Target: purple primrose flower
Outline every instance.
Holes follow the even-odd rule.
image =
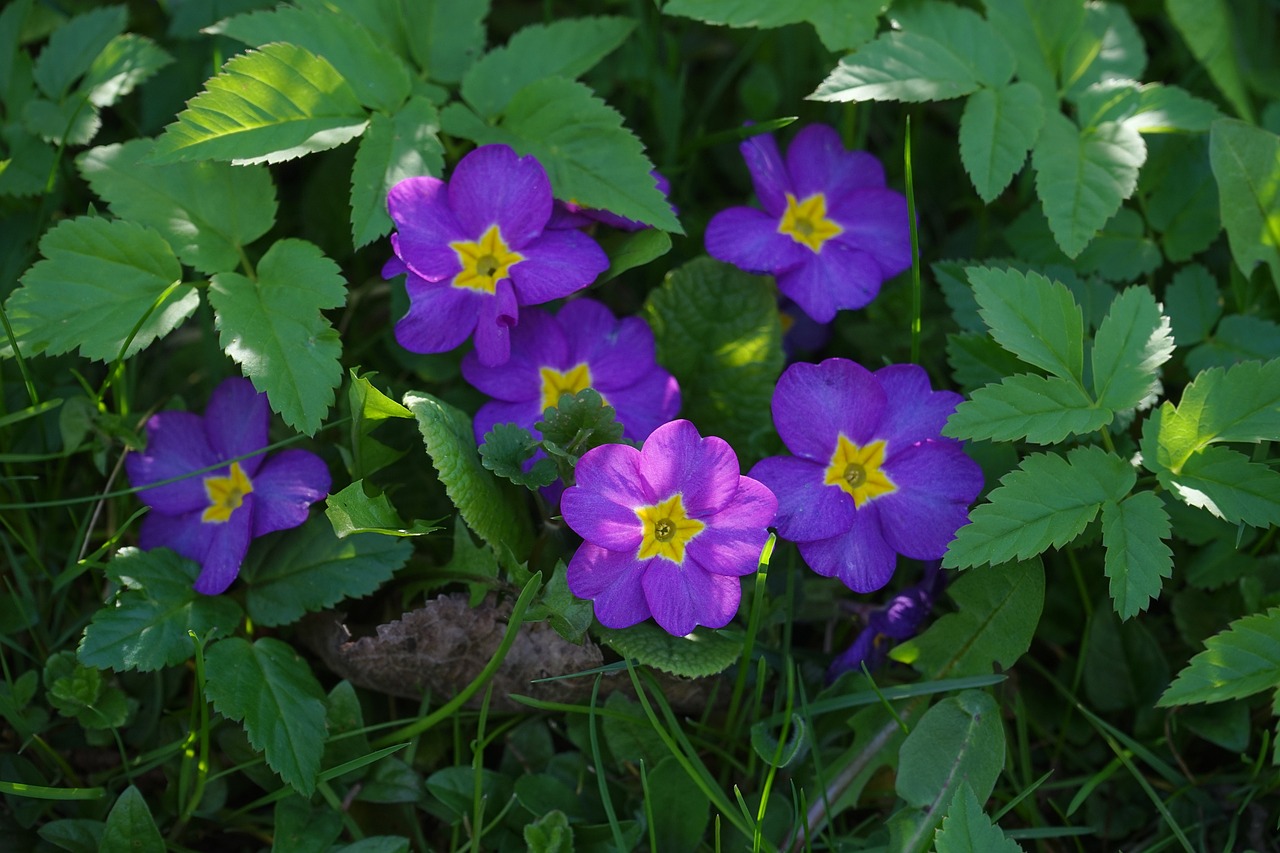
[[[268,445],[269,416],[268,399],[243,378],[230,378],[214,390],[204,415],[169,410],[155,414],[146,422],[147,442],[145,452],[129,454],[124,462],[131,485],[141,489],[139,496],[151,509],[141,524],[140,544],[145,550],[164,546],[202,565],[194,589],[207,595],[224,592],[237,576],[251,539],[275,531],[296,527],[306,521],[310,504],[325,497],[332,482],[326,465],[316,454],[300,449],[286,449],[268,457],[258,452]],[[247,454],[254,454],[198,475],[190,474]],[[148,488],[148,483],[181,478]]]
[[[883,664],[893,643],[916,636],[931,611],[936,597],[946,585],[946,575],[940,571],[940,561],[932,560],[925,564],[924,577],[917,583],[908,587],[881,607],[872,609],[866,619],[866,625],[849,648],[833,660],[827,671],[827,682],[833,681],[846,671],[859,671],[864,661],[870,672]]]
[[[753,273],[774,274],[781,292],[796,302],[811,317],[822,324],[832,320],[838,310],[863,307],[875,298],[883,282],[911,266],[908,210],[905,196],[886,187],[883,167],[871,153],[845,150],[836,131],[826,125],[811,125],[794,137],[784,161],[771,134],[761,134],[739,145],[763,209],[734,207],[720,212],[709,222],[704,239],[709,255]]]
[[[433,354],[454,349],[475,331],[475,348],[481,362],[494,367],[508,360],[510,328],[518,323],[520,306],[535,305],[570,294],[589,285],[609,265],[605,253],[589,236],[574,230],[545,230],[552,212],[552,191],[545,169],[532,156],[520,157],[506,145],[490,145],[475,149],[460,160],[448,182],[432,177],[410,177],[390,188],[387,207],[398,231],[390,237],[395,255],[383,268],[384,278],[407,273],[406,284],[411,303],[409,311],[395,326],[396,339],[409,351]]]
[[[769,457],[756,464],[749,474],[776,492],[779,501],[778,536],[796,542],[803,557],[820,576],[837,577],[855,592],[871,592],[882,588],[892,576],[898,554],[921,560],[941,559],[957,530],[968,521],[968,508],[982,488],[980,467],[966,456],[959,441],[941,437],[941,429],[962,398],[954,392],[932,390],[925,370],[913,364],[891,365],[872,372],[847,359],[831,358],[817,364],[795,363],[781,375],[771,403],[775,428],[792,456]]]
[[[778,505],[774,496],[762,483],[740,475],[738,459],[729,444],[717,437],[702,438],[691,422],[677,419],[654,430],[640,449],[618,443],[596,447],[582,456],[575,470],[577,484],[565,491],[561,506],[565,522],[585,539],[568,564],[567,583],[575,597],[594,600],[595,615],[605,627],[625,628],[652,616],[661,628],[678,637],[688,634],[699,624],[714,628],[726,626],[738,609],[741,593],[739,577],[755,571]]]
[[[681,407],[678,382],[655,362],[653,333],[639,316],[618,320],[603,303],[586,298],[569,301],[554,315],[540,309],[527,310],[511,336],[511,356],[507,363],[499,367],[486,367],[474,351],[463,358],[461,370],[468,383],[495,399],[481,407],[473,421],[477,443],[498,423],[514,423],[536,433],[535,424],[546,409],[557,404],[561,395],[591,388],[598,392],[606,404],[613,407],[628,439],[641,442],[658,426],[672,419]]]

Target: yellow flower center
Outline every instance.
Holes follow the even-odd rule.
[[[548,367],[539,368],[542,383],[541,388],[542,410],[557,406],[561,396],[565,394],[576,394],[591,387],[592,377],[588,366],[584,361],[564,372]],[[603,405],[608,404],[601,395]]]
[[[683,507],[681,494],[677,493],[671,497],[655,505],[640,507],[635,510],[643,525],[643,536],[636,559],[645,560],[661,556],[677,564],[683,564],[686,545],[706,527],[703,522],[687,517]]]
[[[777,231],[806,246],[815,253],[819,253],[825,242],[843,232],[843,227],[826,217],[826,202],[824,193],[816,193],[799,202],[792,193],[786,193],[787,208],[778,226]]]
[[[522,255],[509,249],[502,238],[499,227],[495,224],[490,226],[478,241],[451,241],[450,246],[457,253],[462,269],[451,282],[454,287],[474,290],[493,295],[496,290],[497,283],[509,276],[510,268],[525,259]]]
[[[230,468],[229,476],[224,477],[212,476],[204,478],[204,484],[210,504],[202,515],[202,522],[219,524],[227,522],[234,511],[242,505],[244,497],[253,491],[252,483],[237,462],[232,462]]]
[[[839,433],[837,447],[826,470],[824,484],[840,488],[854,499],[856,507],[861,507],[867,502],[896,491],[897,487],[881,469],[885,459],[885,442],[874,440],[861,448]]]

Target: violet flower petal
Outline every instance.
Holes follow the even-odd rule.
[[[882,281],[886,280],[911,267],[911,254],[908,209],[905,196],[891,189],[863,189],[835,198],[829,211],[830,217],[841,225],[844,231],[825,246],[824,250],[833,243],[864,251],[876,259]]]
[[[201,521],[203,508],[194,511],[181,514],[167,515],[152,510],[144,517],[140,526],[138,544],[143,549],[167,548],[188,559],[202,563],[213,539],[209,530],[212,526]]]
[[[642,583],[648,564],[662,560],[637,561],[632,553],[607,550],[588,541],[583,543],[574,554],[567,567],[566,580],[570,591],[578,598],[592,600],[596,617],[606,628],[624,628],[638,623],[652,616]],[[565,492],[566,498],[573,489]]]
[[[687,544],[687,557],[712,574],[739,576],[750,574],[757,570],[761,553],[768,539],[767,527],[772,523],[777,510],[778,502],[772,491],[765,485],[749,477],[740,477],[738,492],[719,513],[700,519],[707,525]]]
[[[766,211],[776,222],[787,207],[786,194],[795,192],[773,135],[765,133],[751,137],[741,143],[739,148],[750,173],[756,195]]]
[[[195,511],[201,511],[208,506],[209,500],[203,484],[204,476],[217,475],[216,470],[203,475],[191,476],[191,472],[205,468],[220,461],[207,442],[202,417],[189,412],[170,411],[155,414],[146,422],[147,444],[144,452],[128,454],[125,458],[126,474],[134,488],[177,477],[182,478],[170,484],[143,489],[138,494],[139,498],[154,510],[151,514],[179,515]]]
[[[509,146],[498,144],[476,148],[458,162],[448,182],[448,197],[450,206],[469,239],[476,240],[493,224],[497,224],[503,240],[510,249],[518,251],[541,233],[551,215],[552,191],[545,169],[533,156],[519,156]]]
[[[490,367],[504,364],[508,361],[510,353],[510,331],[518,323],[519,308],[515,292],[509,279],[502,279],[497,282],[494,295],[490,297],[480,297],[479,312],[475,327],[474,345],[479,363]]]
[[[959,443],[945,438],[919,443],[894,454],[884,465],[883,470],[898,487],[897,491],[883,496],[873,503],[880,508],[884,537],[897,552],[915,559],[941,559],[959,527],[968,522],[968,507],[981,490],[983,480],[980,467],[963,452]]]
[[[521,305],[536,305],[567,296],[590,285],[609,265],[608,258],[598,244],[588,236],[578,231],[546,231],[519,251],[526,259],[511,267],[510,275]]]
[[[211,448],[219,460],[230,460],[242,455],[259,451],[267,446],[270,422],[270,410],[266,395],[257,391],[249,380],[237,376],[223,381],[212,393],[203,418],[204,427]],[[251,479],[263,463],[265,456],[259,453],[239,461],[242,470]]]
[[[650,560],[642,580],[645,596],[653,616],[658,625],[674,636],[686,636],[699,625],[715,628],[723,627],[734,617],[740,603],[742,585],[737,577],[709,573],[687,558],[681,566],[661,557]]]
[[[607,404],[614,407],[617,419],[624,427],[623,436],[630,440],[642,442],[657,428],[673,419],[681,407],[681,397],[678,382],[666,371],[651,364],[650,372],[638,381],[623,388],[613,388],[597,386],[597,390],[606,398]]]
[[[266,461],[253,479],[254,496],[252,536],[257,537],[271,532],[297,527],[308,519],[310,505],[326,497],[331,485],[330,472],[322,459],[314,453],[299,449],[287,449],[273,455]]]
[[[701,437],[693,423],[679,418],[652,431],[641,450],[640,473],[654,499],[662,500],[681,492],[684,510],[689,517],[699,518],[716,513],[728,503],[737,492],[740,473],[739,463],[733,450],[723,439],[713,436]]]
[[[461,371],[467,382],[490,397],[511,402],[519,401],[531,404],[541,413],[541,383],[540,368],[547,366],[562,370],[571,365],[565,333],[557,319],[546,311],[538,308],[529,308],[519,312],[519,322],[510,332],[510,355],[508,361],[496,366],[482,364],[476,351],[469,352],[462,360]]]
[[[575,471],[576,485],[566,490],[561,499],[561,512],[567,524],[587,541],[618,551],[636,552],[643,538],[643,526],[636,513],[637,508],[654,503],[656,498],[639,493],[642,487],[641,473],[642,458],[640,451],[627,445],[609,444],[591,449],[580,459]]]
[[[388,193],[387,206],[397,230],[392,236],[393,249],[409,269],[432,282],[453,277],[461,268],[456,252],[448,245],[452,242],[473,239],[480,233],[473,235],[466,232],[449,206],[447,184],[440,179],[429,177],[413,177],[397,182]]]
[[[869,503],[857,510],[854,523],[847,533],[829,539],[798,543],[798,547],[807,564],[817,573],[826,577],[837,577],[854,592],[867,593],[883,588],[891,578],[896,564],[897,555],[881,533],[878,501]]]
[[[209,545],[201,561],[202,569],[193,586],[196,591],[208,595],[217,595],[225,591],[237,577],[250,543],[254,503],[253,494],[244,497],[244,502],[225,523],[216,525],[202,524],[207,527],[217,527],[215,531],[208,533]]]
[[[841,433],[860,446],[875,439],[886,402],[885,393],[870,371],[847,359],[831,358],[818,364],[796,363],[787,368],[778,381],[772,401],[772,410],[776,431],[792,454],[827,466],[837,445],[837,434]]]
[[[896,364],[880,368],[874,375],[886,394],[887,404],[881,423],[879,433],[892,450],[925,440],[938,438],[947,420],[963,399],[961,395],[948,391],[932,391],[928,373],[921,367],[913,364]]]
[[[706,227],[704,240],[706,251],[712,257],[750,272],[775,274],[794,269],[811,261],[815,256],[810,249],[778,231],[779,217],[753,208],[743,207],[732,207],[716,213]]]
[[[805,263],[777,274],[777,283],[780,291],[799,305],[811,317],[822,324],[834,319],[839,309],[858,309],[870,303],[878,295],[883,278],[881,267],[873,255],[850,246],[837,238],[826,242],[821,253]]]
[[[779,456],[764,458],[752,468],[748,476],[764,483],[778,498],[778,511],[775,525],[779,536],[786,540],[798,542],[826,539],[845,533],[853,523],[856,505],[843,490],[824,484],[825,465],[796,457]]]
[[[627,317],[620,320],[603,304],[589,297],[570,300],[559,310],[556,319],[564,334],[568,349],[564,362],[566,367],[585,362],[590,364],[594,387],[624,387],[638,381],[654,369],[655,341],[648,324],[640,317]]]
[[[793,182],[796,197],[801,200],[819,192],[826,194],[829,209],[832,201],[856,190],[866,188],[881,188],[885,186],[885,176],[883,167],[878,159],[867,152],[847,150],[836,131],[828,125],[814,124],[804,128],[794,137],[788,147],[785,160],[787,170]]]
[[[477,444],[483,443],[484,436],[499,424],[515,424],[535,433],[535,425],[541,417],[542,412],[540,402],[536,400],[524,400],[515,402],[492,401],[483,405],[477,412],[473,422],[473,430]]]
[[[407,350],[418,353],[441,353],[457,348],[475,330],[484,297],[471,292],[444,284],[432,284],[410,273],[405,280],[411,302],[409,311],[395,326],[395,339]]]

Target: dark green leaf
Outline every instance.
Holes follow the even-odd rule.
[[[390,118],[380,113],[372,115],[368,130],[363,135],[357,152],[351,180],[351,221],[353,245],[358,248],[386,234],[393,225],[385,207],[389,188],[405,178],[423,176],[441,176],[443,168],[443,148],[439,139],[439,119],[435,106],[421,96],[415,96]]]
[[[1150,227],[1161,235],[1161,247],[1169,262],[1185,262],[1209,247],[1222,230],[1219,214],[1218,190],[1209,159],[1208,136],[1190,137],[1172,136],[1150,141],[1153,157],[1143,166],[1139,187],[1147,193],[1145,215]]]
[[[70,99],[56,103],[42,98],[34,98],[25,103],[22,110],[23,123],[26,128],[51,143],[61,146],[65,145],[76,146],[88,144],[101,127],[101,118],[96,108],[86,104],[80,99]]]
[[[0,170],[0,196],[29,196],[43,193],[53,171],[57,156],[57,149],[36,136],[18,127],[11,127],[4,139],[9,149],[9,159],[6,166]]]
[[[483,466],[501,477],[519,485],[531,488],[540,488],[552,484],[559,476],[555,463],[549,458],[541,458],[526,472],[524,464],[535,455],[540,448],[540,443],[529,431],[514,424],[497,424],[484,438],[479,450]]]
[[[351,472],[357,479],[367,477],[391,464],[404,455],[406,451],[397,450],[372,437],[372,432],[386,420],[394,418],[413,419],[412,413],[373,385],[370,379],[377,374],[370,373],[360,377],[354,368],[349,372],[351,381],[348,387],[348,404],[352,414],[351,437]]]
[[[1222,298],[1216,281],[1206,268],[1198,264],[1191,264],[1179,269],[1165,290],[1163,304],[1169,316],[1174,337],[1178,347],[1186,347],[1203,340],[1208,336],[1222,313]]]
[[[545,619],[559,635],[570,642],[579,644],[593,620],[593,607],[591,601],[576,598],[568,588],[566,567],[563,561],[558,561],[550,579],[543,589],[537,602],[527,611],[526,620]]]
[[[1280,358],[1280,325],[1271,320],[1249,315],[1233,315],[1224,316],[1214,333],[1205,343],[1192,349],[1186,356],[1186,367],[1189,373],[1196,374],[1214,367],[1225,368],[1247,361],[1267,361]]]
[[[617,443],[622,440],[623,426],[617,422],[615,409],[604,404],[603,398],[593,389],[587,388],[575,394],[563,393],[555,406],[547,409],[535,426],[543,439],[543,445],[549,453],[567,458],[574,463],[588,450],[602,444]]]
[[[1230,6],[1223,2],[1204,2],[1200,0],[1167,0],[1165,6],[1168,16],[1199,62],[1204,65],[1214,83],[1241,117],[1251,121],[1254,117],[1241,75],[1239,54],[1235,48]]]
[[[1022,848],[999,829],[983,811],[982,806],[968,781],[962,781],[952,801],[946,815],[935,836],[935,853],[1022,853]]]
[[[342,831],[342,818],[336,811],[329,808],[314,808],[307,799],[293,792],[276,803],[273,816],[273,841],[271,853],[327,853]]]
[[[839,52],[859,47],[875,35],[877,20],[887,4],[882,0],[842,0],[836,3],[825,0],[796,0],[786,3],[779,3],[772,0],[670,0],[661,7],[664,14],[680,16],[720,25],[768,29],[806,21],[812,24],[828,50]]]
[[[693,851],[699,849],[710,817],[710,800],[674,755],[668,755],[647,773],[649,803],[655,817],[654,825],[650,827],[659,851]]]
[[[1219,190],[1221,218],[1237,265],[1246,277],[1251,275],[1255,266],[1263,262],[1269,266],[1273,280],[1280,287],[1280,136],[1241,121],[1223,120],[1214,123],[1210,137],[1210,159]]]
[[[484,21],[489,12],[490,0],[469,0],[463,3],[452,0],[423,0],[423,2],[401,2],[398,6],[413,57],[423,70],[428,81],[435,83],[455,83],[463,79],[465,73],[483,52],[485,45],[485,30]]]
[[[629,270],[643,265],[668,253],[672,246],[671,238],[667,232],[656,229],[649,228],[634,232],[621,232],[604,236],[598,241],[609,257],[609,267],[597,278],[597,285],[609,281]]]
[[[86,93],[89,103],[100,108],[113,105],[162,68],[174,61],[173,57],[148,38],[128,32],[111,40],[104,49],[94,60],[81,83],[80,90]]]
[[[1128,709],[1149,708],[1169,680],[1169,670],[1160,645],[1142,620],[1131,620],[1122,624],[1114,613],[1100,605],[1094,612],[1086,640],[1087,653],[1082,667],[1085,696],[1092,706],[1100,711],[1113,712]]]
[[[333,527],[334,532],[340,540],[353,534],[368,533],[404,537],[424,535],[442,529],[422,520],[416,520],[411,524],[405,524],[384,492],[377,492],[373,497],[367,494],[366,485],[364,480],[357,480],[337,493],[327,497],[325,513]]]
[[[101,853],[164,853],[166,846],[145,799],[137,787],[131,784],[119,796],[107,817],[100,849]]]
[[[1109,281],[1126,282],[1144,278],[1156,270],[1163,263],[1161,253],[1153,238],[1147,234],[1146,226],[1140,214],[1127,208],[1121,208],[1104,226],[1075,260],[1074,269],[1082,274],[1099,276]]]
[[[1039,134],[1044,118],[1044,109],[1039,92],[1027,82],[1016,82],[999,88],[981,88],[967,98],[960,124],[959,144],[962,162],[980,197],[987,203],[994,201],[1021,169]]]
[[[771,767],[784,768],[789,765],[807,749],[807,728],[804,717],[794,712],[786,718],[786,740],[781,742],[781,726],[776,735],[771,729],[771,725],[762,719],[751,726],[751,744],[758,757]]]
[[[1072,379],[1083,384],[1083,317],[1079,306],[1065,286],[1034,272],[973,267],[967,271],[983,319],[998,343],[1024,361],[1042,368],[1064,379]]]
[[[600,628],[595,632],[601,641],[623,657],[677,676],[687,678],[708,677],[722,672],[738,660],[742,652],[742,637],[699,627],[688,637],[672,636],[652,622],[643,622],[625,629]]]
[[[469,607],[478,607],[490,591],[499,573],[499,565],[493,549],[485,545],[476,544],[463,517],[459,514],[454,520],[452,552],[448,563],[441,567],[440,576],[450,580],[459,580],[467,584],[470,592]]]
[[[1228,629],[1206,641],[1205,650],[1196,655],[1161,696],[1156,705],[1163,707],[1196,703],[1216,702],[1250,696],[1261,691],[1274,689],[1280,681],[1280,607],[1272,607],[1264,613],[1256,613],[1232,622]]]
[[[1087,434],[1112,422],[1113,412],[1094,403],[1076,382],[1056,377],[1044,377],[1032,374],[1009,376],[998,384],[976,389],[968,401],[961,403],[944,428],[943,435],[973,440],[989,439],[1008,441],[1023,439],[1038,444],[1055,444],[1072,435]]]
[[[1164,579],[1171,577],[1173,566],[1172,552],[1163,542],[1171,536],[1170,520],[1159,497],[1152,492],[1136,492],[1119,503],[1105,502],[1102,507],[1101,520],[1103,543],[1106,549],[1105,572],[1110,581],[1110,594],[1117,613],[1123,619],[1127,619],[1146,609],[1150,601],[1158,596]]]
[[[128,10],[122,5],[98,8],[75,17],[55,30],[34,64],[34,80],[44,94],[54,101],[62,100],[74,82],[85,73],[110,41],[125,30]]]
[[[1091,355],[1093,372],[1092,381],[1099,406],[1119,411],[1150,404],[1160,387],[1159,369],[1171,356],[1174,348],[1169,319],[1164,315],[1151,292],[1145,286],[1135,285],[1122,292],[1112,303],[1110,311],[1097,330]]]
[[[1161,481],[1189,505],[1201,508],[1232,523],[1242,523],[1261,528],[1280,525],[1280,474],[1265,464],[1251,462],[1244,454],[1223,447],[1209,446],[1191,455],[1176,475],[1162,474]]]
[[[1026,371],[1026,364],[998,344],[985,332],[981,334],[949,334],[947,341],[947,356],[956,382],[967,392],[984,386],[1002,382],[1006,377]]]

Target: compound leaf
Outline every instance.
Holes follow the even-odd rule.
[[[1157,706],[1164,707],[1197,703],[1208,703],[1246,697],[1265,690],[1274,689],[1280,682],[1280,607],[1272,607],[1267,612],[1253,614],[1232,622],[1226,630],[1208,639],[1204,650],[1192,658],[1158,700]]]
[[[1089,433],[1111,422],[1113,412],[1094,403],[1077,383],[1058,377],[1047,377],[1031,374],[1009,376],[998,384],[978,389],[971,394],[969,400],[961,403],[944,428],[944,435],[972,440],[989,439],[1004,441],[1023,439],[1038,444],[1055,444],[1068,436]]]
[[[1082,311],[1066,286],[1034,272],[1023,273],[1017,270],[974,267],[966,270],[979,306],[980,315],[999,344],[1025,362],[1042,368],[1064,379],[1072,379],[1083,386],[1084,325]]]
[[[389,188],[405,178],[421,176],[441,176],[443,168],[443,148],[439,138],[440,123],[436,107],[424,97],[415,96],[390,118],[378,112],[372,116],[368,130],[363,134],[357,152],[351,180],[351,224],[353,245],[358,248],[386,234],[393,225],[385,207]]]
[[[1019,81],[999,88],[982,87],[968,97],[961,119],[959,137],[961,160],[976,190],[984,202],[990,203],[1007,187],[1012,179],[1021,169],[1040,132],[1044,119],[1044,107],[1039,92],[1029,83]]]
[[[1106,553],[1104,569],[1110,581],[1110,593],[1117,614],[1123,619],[1127,619],[1146,609],[1150,601],[1158,596],[1164,579],[1172,575],[1172,553],[1163,541],[1171,536],[1171,523],[1160,498],[1151,491],[1134,493],[1119,503],[1108,501],[1103,504],[1101,512],[1102,537]]]
[[[1151,401],[1159,388],[1159,367],[1172,356],[1174,345],[1169,318],[1163,315],[1152,293],[1144,286],[1134,286],[1125,290],[1113,300],[1109,311],[1097,330],[1091,355],[1093,371],[1093,385],[1099,405],[1118,411],[1130,409]]]
[[[947,813],[935,835],[935,853],[1022,853],[1023,848],[1003,833],[983,811],[982,806],[969,783],[963,780],[952,801]]]

